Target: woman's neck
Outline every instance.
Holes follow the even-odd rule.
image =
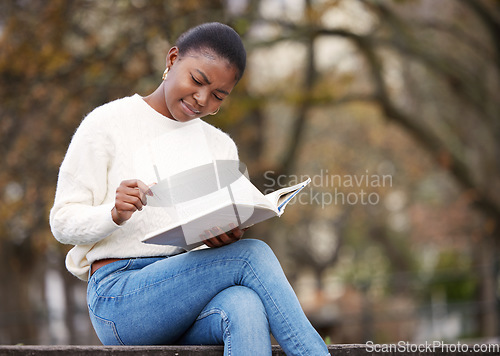
[[[161,114],[167,118],[172,119],[174,119],[169,116],[170,115],[166,105],[164,93],[164,89],[163,87],[164,83],[163,81],[154,92],[147,96],[142,98],[144,101],[156,111]]]

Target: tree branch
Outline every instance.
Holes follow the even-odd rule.
[[[457,180],[465,189],[474,191],[476,196],[476,203],[480,209],[497,219],[500,219],[500,206],[488,193],[483,191],[476,183],[473,178],[469,168],[463,160],[455,154],[453,150],[445,146],[445,143],[430,130],[423,126],[418,124],[419,120],[402,111],[393,104],[388,93],[387,87],[382,76],[382,65],[371,43],[360,36],[356,42],[359,49],[364,56],[370,69],[373,82],[375,86],[375,96],[383,111],[387,118],[393,120],[403,127],[409,134],[426,148],[439,163],[439,158],[444,156],[447,157],[447,168]]]
[[[476,0],[460,0],[463,4],[470,8],[480,19],[486,28],[489,33],[496,52],[496,63],[498,71],[498,75],[500,76],[500,36],[498,35],[500,32],[500,23],[492,16],[490,11],[482,5],[480,1]]]

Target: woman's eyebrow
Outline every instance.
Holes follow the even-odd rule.
[[[197,72],[202,76],[206,83],[210,85],[211,84],[212,84],[208,79],[204,72],[200,71],[202,70],[196,69]]]
[[[230,95],[228,94],[230,93],[222,89],[217,89],[215,90],[226,95]]]
[[[196,69],[196,70],[203,78],[206,83],[210,85],[211,84],[212,84],[208,79],[204,72],[203,73],[200,69]],[[230,93],[222,89],[217,89],[215,90],[226,95],[230,95],[228,94]]]

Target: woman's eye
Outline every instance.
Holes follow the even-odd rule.
[[[202,85],[203,84],[199,81],[193,76],[191,76],[193,81],[198,85]]]
[[[223,101],[223,98],[220,97],[215,94],[213,94],[216,99],[220,101]]]

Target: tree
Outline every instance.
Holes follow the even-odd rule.
[[[345,274],[353,281],[380,276],[381,271],[402,276],[418,264],[407,240],[421,232],[442,247],[451,242],[428,233],[431,226],[439,226],[446,236],[463,235],[464,250],[474,249],[473,255],[496,259],[492,251],[498,251],[500,203],[499,183],[499,78],[500,48],[498,36],[499,8],[495,0],[469,0],[451,1],[408,0],[240,1],[82,1],[37,0],[26,2],[12,0],[0,2],[0,146],[3,168],[0,172],[0,191],[6,204],[0,205],[0,256],[7,267],[2,270],[0,304],[14,311],[32,309],[30,283],[37,283],[42,291],[41,277],[48,255],[55,255],[60,270],[66,248],[55,243],[47,223],[55,189],[57,171],[71,137],[82,117],[96,106],[131,93],[147,94],[157,86],[163,70],[165,53],[179,33],[197,23],[216,19],[236,27],[247,45],[249,64],[246,74],[214,121],[235,136],[242,160],[248,164],[252,178],[261,189],[270,188],[268,178],[306,174],[363,175],[365,171],[399,173],[399,187],[372,187],[366,192],[381,198],[378,205],[309,204],[287,211],[280,224],[263,224],[251,229],[281,248],[278,252],[292,277],[309,268],[315,270],[318,287],[322,277],[336,262],[341,250],[354,247],[358,262],[368,259],[374,247],[383,252],[377,265],[366,263]],[[462,188],[445,193],[458,197],[444,208],[429,209],[429,205],[419,205],[417,188],[433,168],[427,156]],[[313,250],[302,253],[304,234],[317,224],[323,227],[321,236],[340,241],[328,258]],[[7,342],[37,342],[37,328],[27,329],[32,319],[28,314],[16,329],[0,330],[0,340]],[[412,229],[394,231],[389,220],[395,214],[384,207],[384,200],[396,200],[411,217]],[[495,271],[485,269],[478,290],[485,295],[488,310],[494,309]],[[311,192],[323,198],[335,197],[331,186],[322,186]],[[496,331],[495,313],[486,313],[485,330]],[[342,186],[338,193],[360,195],[359,188]],[[476,214],[466,210],[466,204],[473,204]],[[404,287],[392,289],[405,294]]]
[[[340,11],[342,7],[352,7],[354,2],[344,1],[326,1],[313,6],[307,1],[304,16],[298,21],[263,17],[268,24],[279,24],[276,37],[261,44],[273,47],[276,43],[293,40],[307,43],[305,79],[300,87],[305,97],[299,102],[289,149],[283,155],[283,172],[289,172],[293,166],[293,158],[300,149],[308,117],[303,115],[303,109],[309,110],[313,107],[326,107],[355,102],[368,102],[378,108],[385,119],[403,128],[461,187],[464,195],[482,217],[484,224],[482,246],[486,251],[497,250],[500,234],[499,155],[499,79],[500,75],[498,42],[499,8],[496,2],[466,0],[459,2],[443,1],[438,4],[424,1],[366,1],[358,2],[358,15],[367,20],[363,27],[350,22],[338,27],[327,22],[334,11]],[[368,87],[351,85],[354,90],[327,89],[327,82],[331,78],[326,71],[320,76],[310,70],[311,58],[318,57],[319,47],[313,45],[326,38],[346,40],[355,50],[351,60],[362,60],[365,66],[353,75],[358,82],[368,83]],[[497,333],[497,315],[487,311],[496,309],[496,301],[492,291],[496,280],[491,270],[482,281],[485,300],[487,333]],[[391,244],[385,243],[387,255],[392,257],[393,265],[398,265],[397,254],[391,252]],[[374,236],[381,238],[384,234],[379,226]],[[493,267],[494,261],[489,257],[488,265]]]
[[[0,134],[2,165],[0,176],[0,190],[5,202],[0,209],[0,256],[4,267],[0,273],[2,284],[0,299],[2,310],[12,310],[17,325],[0,329],[0,339],[8,343],[15,342],[37,343],[42,332],[32,320],[35,310],[44,310],[43,274],[34,279],[35,271],[44,271],[49,255],[57,254],[58,270],[63,270],[63,255],[68,249],[55,243],[48,225],[49,211],[53,202],[58,169],[73,133],[86,113],[105,102],[131,94],[134,90],[144,94],[153,90],[161,79],[167,47],[185,29],[199,22],[222,17],[222,1],[160,1],[140,2],[34,0],[27,2],[10,0],[0,3],[0,99]],[[66,301],[71,308],[73,291],[76,285],[67,283]],[[32,290],[37,290],[37,298],[31,298]],[[41,301],[37,306],[33,300]]]

